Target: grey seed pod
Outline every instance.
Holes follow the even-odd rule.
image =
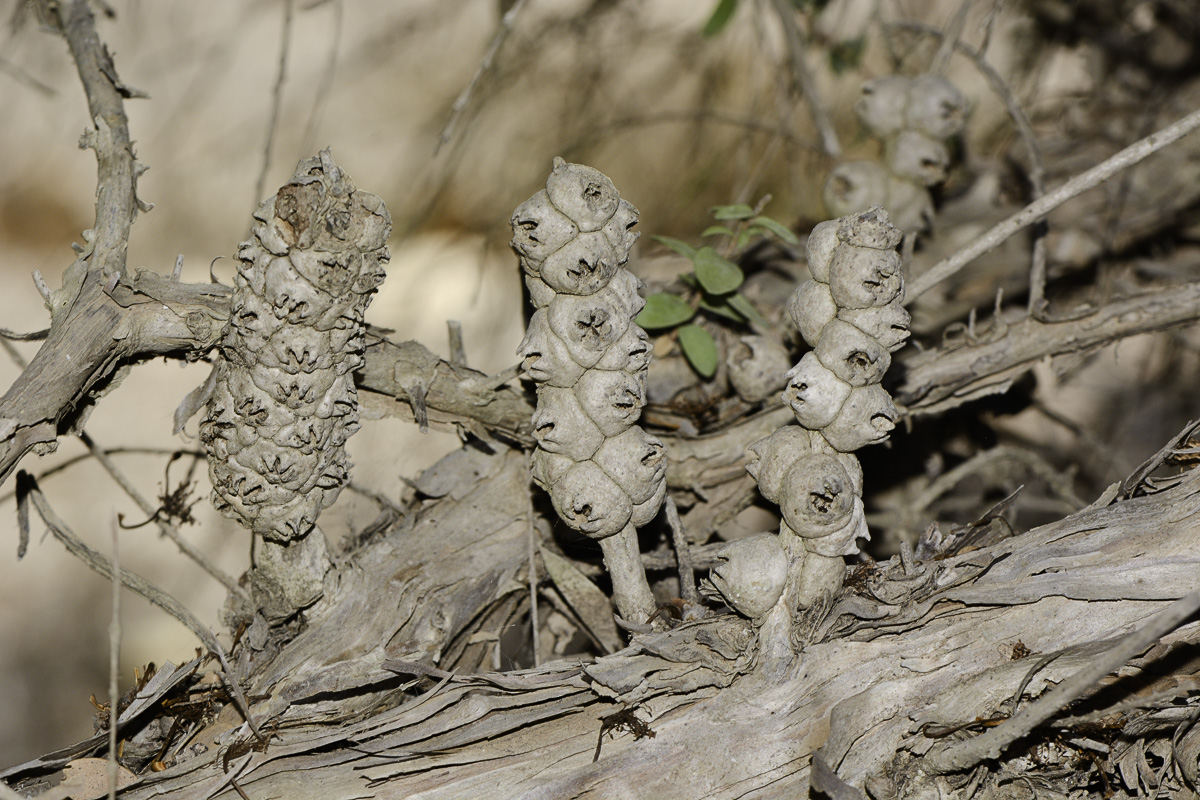
[[[739,613],[753,620],[759,620],[768,613],[780,598],[788,577],[788,561],[777,536],[767,533],[760,533],[726,544],[715,554],[718,564],[712,568],[709,579],[728,605]]]
[[[639,426],[634,426],[623,432],[606,440],[591,459],[619,485],[635,505],[644,503],[652,498],[665,478],[667,463],[665,447],[659,439],[647,433]]]
[[[910,336],[911,315],[897,300],[884,306],[864,309],[843,309],[838,311],[837,318],[851,324],[879,342],[888,352],[894,352],[901,348]]]
[[[905,128],[905,113],[910,104],[910,91],[913,81],[905,76],[885,76],[869,80],[863,84],[860,99],[855,103],[854,110],[862,126],[879,139],[884,139]]]
[[[822,365],[816,354],[810,351],[786,375],[788,382],[782,396],[784,403],[790,406],[801,425],[810,430],[820,430],[832,422],[837,416],[852,390],[851,386]]]
[[[625,332],[630,325],[632,315],[615,294],[598,293],[588,296],[560,294],[547,306],[547,318],[551,331],[564,342],[571,356],[576,363],[586,368],[593,368],[605,353]]]
[[[853,499],[853,509],[849,518],[841,528],[825,536],[804,539],[804,548],[810,553],[828,558],[840,559],[845,556],[857,554],[859,549],[858,539],[871,540],[865,516],[862,498],[856,495]]]
[[[861,211],[878,202],[886,193],[889,174],[883,166],[871,161],[855,161],[844,163],[835,168],[826,182],[823,191],[823,197],[826,208],[832,216],[838,217]]]
[[[605,371],[594,369],[585,372],[575,384],[574,393],[581,407],[606,437],[618,436],[636,423],[646,403],[646,382],[644,373],[632,374],[620,371]]]
[[[784,477],[780,507],[784,520],[790,528],[803,538],[816,538],[828,535],[843,527],[850,520],[854,507],[854,495],[850,478],[839,461],[830,455],[813,454],[800,459],[787,470]]]
[[[839,308],[862,308],[883,306],[900,297],[903,290],[902,266],[899,255],[895,252],[860,247],[844,244],[835,251],[832,261],[829,286],[834,301]]]
[[[626,200],[621,199],[613,216],[603,227],[602,231],[618,255],[622,264],[628,259],[629,251],[640,237],[641,233],[632,230],[639,220],[639,210]]]
[[[658,515],[666,496],[667,487],[665,477],[657,485],[654,492],[650,498],[642,503],[634,505],[631,514],[630,523],[635,527],[642,527],[648,524]]]
[[[821,363],[843,381],[853,387],[862,387],[872,383],[878,383],[886,372],[891,362],[890,354],[880,343],[854,326],[839,319],[835,319],[825,326],[814,352]]]
[[[836,248],[840,243],[837,233],[839,220],[828,220],[815,225],[806,242],[807,265],[813,280],[823,283],[828,283],[829,277],[829,268],[833,253]]]
[[[550,492],[553,505],[561,518],[572,528],[594,539],[604,538],[619,533],[630,521],[633,506],[628,497],[613,480],[591,461],[584,461],[576,464],[566,471],[552,487]]]
[[[256,210],[251,239],[240,245],[229,327],[222,343],[214,391],[199,433],[208,453],[214,505],[263,537],[284,542],[308,534],[322,509],[334,501],[348,477],[349,462],[343,445],[357,427],[357,396],[350,373],[362,363],[362,316],[372,293],[382,279],[391,220],[380,198],[359,190],[325,150],[318,157],[301,161],[292,179]]]
[[[805,342],[811,346],[815,346],[824,327],[837,316],[838,308],[827,284],[814,281],[803,282],[795,292],[788,306],[789,315]]]
[[[931,228],[934,216],[932,195],[925,187],[916,183],[893,176],[889,176],[887,184],[886,205],[890,212],[893,223],[901,231],[927,230]]]
[[[901,242],[903,235],[901,231],[892,225],[887,211],[880,206],[875,205],[865,211],[836,220],[837,234],[839,241],[850,245],[878,250],[894,250]]]
[[[556,295],[555,290],[547,284],[539,277],[535,275],[525,275],[525,283],[528,289],[531,301],[535,309],[541,309],[545,307],[553,300]]]
[[[564,388],[572,387],[584,371],[584,367],[577,363],[565,343],[550,330],[547,310],[540,309],[532,315],[526,334],[517,351],[523,369],[534,381]]]
[[[729,379],[739,397],[749,403],[757,403],[776,393],[786,382],[785,376],[790,364],[790,357],[782,344],[773,338],[754,335],[740,337],[738,345],[727,358]]]
[[[568,163],[557,156],[553,161],[553,169],[547,181],[546,188],[550,201],[577,225],[581,232],[599,231],[615,214],[619,201],[617,190],[609,178],[594,168],[578,164]]]
[[[927,74],[916,78],[909,93],[909,101],[905,113],[906,127],[922,132],[935,139],[944,140],[958,134],[964,125],[968,108],[967,100],[947,79],[938,75]]]
[[[949,168],[949,154],[944,144],[918,131],[908,130],[900,133],[885,144],[885,160],[892,175],[919,183],[925,186],[931,186],[944,182]]]
[[[603,300],[610,300],[616,308],[623,309],[627,312],[630,319],[636,317],[645,306],[646,300],[639,294],[643,284],[634,274],[624,269],[620,269],[606,286],[595,293],[596,298]]]
[[[576,463],[567,456],[539,448],[534,450],[531,459],[531,475],[538,486],[547,491],[565,474],[568,469]]]
[[[778,503],[787,470],[800,458],[815,452],[814,438],[819,438],[813,432],[797,426],[789,425],[776,431],[769,436],[748,446],[749,456],[746,470],[758,483],[761,494],[771,502]]]
[[[834,449],[844,453],[848,453],[866,446],[884,442],[894,428],[899,414],[889,394],[877,383],[854,389],[843,405],[838,417],[822,430],[821,434]]]
[[[589,295],[605,287],[620,267],[621,259],[607,238],[600,231],[581,234],[548,257],[540,266],[540,277],[557,292],[575,295]]]
[[[645,373],[652,357],[652,346],[649,341],[649,336],[644,330],[635,324],[631,324],[623,335],[609,347],[604,356],[596,363],[595,368],[601,370],[618,370],[633,374]]]
[[[533,433],[540,447],[551,452],[568,456],[574,461],[582,461],[592,457],[604,440],[604,434],[585,412],[571,389],[542,386],[538,388],[538,405],[532,417]]]
[[[521,256],[533,263],[539,263],[576,237],[579,231],[572,221],[553,206],[546,191],[542,190],[516,208],[511,218],[513,237],[510,246]]]

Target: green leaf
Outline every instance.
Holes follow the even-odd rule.
[[[695,258],[696,250],[685,242],[671,237],[652,235],[651,238],[675,252],[690,259]]]
[[[712,247],[706,246],[696,251],[693,261],[697,278],[705,292],[720,295],[734,291],[744,282],[744,274],[739,266],[718,254]]]
[[[835,43],[829,50],[830,65],[835,74],[840,74],[857,68],[861,61],[865,47],[866,39],[865,35]]]
[[[710,378],[715,374],[718,364],[718,350],[715,342],[707,330],[695,324],[686,324],[677,330],[678,340],[684,355],[695,370],[705,378]]]
[[[752,221],[753,224],[766,229],[778,238],[786,243],[794,246],[799,244],[799,240],[795,233],[781,223],[775,220],[765,216],[757,216]]]
[[[715,220],[739,220],[748,219],[754,216],[754,210],[749,206],[745,204],[715,206],[709,210]]]
[[[646,305],[636,318],[636,323],[644,329],[654,329],[674,327],[692,318],[696,311],[679,296],[668,293],[656,293],[645,297]]]
[[[730,320],[738,324],[744,324],[748,320],[741,313],[730,307],[727,299],[733,295],[724,297],[716,298],[711,302],[702,297],[699,304],[701,309],[725,318]]]
[[[734,236],[734,232],[726,226],[720,225],[715,225],[709,227],[702,232],[701,237],[707,237],[715,235],[725,235],[732,238]]]
[[[704,37],[713,37],[720,33],[727,25],[737,8],[738,0],[720,0],[702,31]]]
[[[764,328],[770,327],[770,322],[764,317],[758,311],[742,293],[736,293],[725,299],[726,303],[737,312],[752,322]]]

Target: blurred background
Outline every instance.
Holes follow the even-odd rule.
[[[743,0],[739,3],[679,0],[409,0],[405,2],[97,0],[98,23],[124,83],[150,95],[126,103],[139,159],[148,166],[138,194],[156,207],[136,220],[128,265],[169,273],[180,254],[186,281],[232,280],[232,256],[258,202],[290,177],[297,161],[327,146],[360,187],[383,197],[395,221],[389,276],[368,312],[369,321],[448,356],[446,320],[461,320],[469,365],[492,374],[512,365],[525,323],[519,269],[507,246],[511,209],[542,186],[554,155],[596,166],[640,209],[643,235],[631,265],[643,277],[668,279],[680,269],[646,233],[698,241],[713,205],[772,199],[765,212],[803,234],[827,215],[821,187],[840,159],[879,158],[880,144],[861,132],[852,107],[866,78],[925,70],[938,41],[893,26],[946,30],[963,4],[957,0]],[[1051,183],[1083,169],[1197,105],[1195,23],[1184,2],[980,2],[968,7],[960,35],[1005,81],[1035,124]],[[49,319],[30,276],[37,269],[54,288],[94,215],[95,159],[76,143],[89,122],[80,85],[63,40],[42,27],[29,3],[0,1],[0,107],[0,327],[27,332],[46,327]],[[996,440],[1033,442],[1084,501],[1155,451],[1194,413],[1195,331],[1143,337],[1041,369],[1023,407],[990,409],[984,431],[948,423],[938,453],[926,448],[915,472],[933,475]],[[0,491],[0,766],[9,766],[93,733],[88,694],[106,692],[109,587],[34,525],[30,552],[19,562],[11,480]],[[1171,264],[1177,275],[1194,269],[1195,207],[1196,144],[1158,163],[1161,174],[1086,196],[1052,220],[1052,273],[1088,285],[1118,280],[1105,264]],[[1027,201],[1027,162],[1012,122],[977,67],[957,56],[946,71],[971,105],[950,178],[936,196],[940,216],[916,257],[933,261]],[[173,409],[207,374],[207,365],[159,361],[138,366],[99,404],[86,429],[101,447],[138,450],[113,456],[146,496],[159,495],[170,451],[196,447],[194,420],[183,439],[171,435]],[[57,453],[22,464],[38,474],[64,466],[40,481],[51,503],[81,537],[106,554],[115,514],[144,518],[76,439],[63,439]],[[384,418],[350,441],[357,483],[391,497],[459,441]],[[121,562],[159,584],[216,629],[225,591],[149,526],[121,533]],[[190,659],[198,643],[179,624],[127,593],[123,609],[122,682],[128,685],[138,664]],[[184,536],[232,575],[248,565],[250,536],[201,501]],[[990,313],[996,283],[1028,270],[1028,243],[1017,239],[940,300]],[[780,7],[794,15],[807,49],[801,55],[844,152],[839,160],[826,152],[808,104],[793,89]],[[359,529],[376,515],[372,503],[346,491],[321,522],[331,539]],[[14,360],[0,357],[0,380],[6,387],[20,371]],[[934,345],[949,320],[933,314],[924,331]],[[487,69],[471,83],[499,30],[507,31]],[[711,30],[719,8],[733,11],[722,30]],[[187,460],[174,466],[171,489],[186,473]],[[29,359],[38,345],[18,342],[17,354]],[[893,469],[882,456],[867,469]],[[197,496],[208,494],[202,465]]]

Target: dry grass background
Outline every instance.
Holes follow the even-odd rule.
[[[495,1],[315,2],[295,2],[288,57],[265,195],[290,176],[297,160],[328,144],[361,187],[383,196],[396,222],[389,277],[369,312],[368,320],[447,355],[445,320],[461,319],[471,366],[494,372],[510,365],[523,328],[518,268],[506,247],[510,209],[536,189],[557,154],[604,170],[641,210],[643,231],[693,237],[705,226],[707,206],[774,195],[770,213],[802,228],[824,217],[819,188],[833,162],[819,152],[807,109],[788,95],[783,39],[767,3],[746,0],[730,27],[714,40],[698,35],[714,3],[677,0],[529,0],[491,72],[482,79],[450,142],[434,150],[455,98],[471,78],[496,28],[501,10]],[[126,103],[139,158],[148,165],[139,194],[157,207],[136,222],[128,262],[166,273],[182,253],[185,281],[207,281],[209,270],[229,282],[231,254],[248,229],[268,128],[285,8],[282,2],[119,0],[102,28],[123,80],[152,97]],[[0,326],[20,330],[44,328],[48,317],[28,275],[37,268],[54,286],[93,215],[95,167],[92,153],[76,149],[87,109],[63,42],[27,17],[0,32],[0,304]],[[92,732],[88,693],[106,686],[108,586],[36,529],[28,555],[17,563],[14,503],[6,498],[0,511],[0,765],[11,764]],[[851,107],[863,79],[892,70],[874,24],[881,18],[920,20],[941,28],[959,5],[956,0],[833,0],[817,18],[813,37],[826,45],[868,35],[862,65],[837,76],[819,48],[810,61],[849,157],[874,154],[876,146],[858,134]],[[1022,6],[1011,4],[995,19],[989,58],[1038,117],[1054,120],[1062,105],[1095,89],[1087,41],[1030,54],[1032,23]],[[169,434],[177,401],[206,376],[206,366],[159,362],[140,366],[100,404],[87,429],[102,446],[174,448],[185,444]],[[457,441],[387,419],[370,423],[351,443],[357,482],[390,495]],[[79,534],[105,553],[114,514],[142,517],[94,461],[86,460],[42,482],[50,499]],[[214,627],[224,591],[149,527],[121,534],[122,562],[163,586]],[[134,664],[188,658],[196,644],[186,630],[131,596],[123,617],[122,681],[130,681]],[[1119,361],[1104,355],[1071,376],[1072,406],[1103,431],[1102,405],[1091,402],[1123,375],[1152,370],[1159,343],[1123,343]],[[991,160],[1012,146],[1013,131],[975,73],[957,65],[951,74],[974,106],[966,144],[972,159]],[[202,502],[188,537],[232,574],[247,564],[249,537]],[[1126,430],[1131,448],[1113,448],[1104,474],[1118,476],[1164,441],[1157,431]],[[373,507],[348,493],[321,521],[329,535],[340,536],[373,518]],[[117,456],[147,495],[157,494],[166,455]],[[64,440],[57,454],[24,465],[39,471],[84,452],[79,442]],[[978,3],[963,36],[977,43],[993,3]],[[0,361],[0,382],[11,382],[18,367]],[[12,16],[20,3],[9,0],[0,9]],[[36,345],[17,345],[28,358]]]

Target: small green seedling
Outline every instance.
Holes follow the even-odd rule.
[[[772,237],[791,245],[799,245],[799,239],[786,226],[760,213],[768,200],[768,195],[754,208],[744,204],[717,206],[709,211],[719,224],[708,227],[701,235],[706,238],[721,237],[725,239],[723,253],[710,244],[695,248],[681,240],[664,236],[651,236],[659,243],[690,260],[694,268],[693,272],[681,276],[681,280],[697,293],[691,301],[674,293],[664,292],[647,295],[645,307],[637,317],[637,324],[646,329],[660,331],[674,329],[682,352],[693,368],[703,377],[710,378],[715,374],[719,360],[718,348],[710,333],[692,320],[701,311],[724,318],[736,324],[765,328],[771,325],[739,290],[745,279],[744,271],[730,258],[759,237]]]

